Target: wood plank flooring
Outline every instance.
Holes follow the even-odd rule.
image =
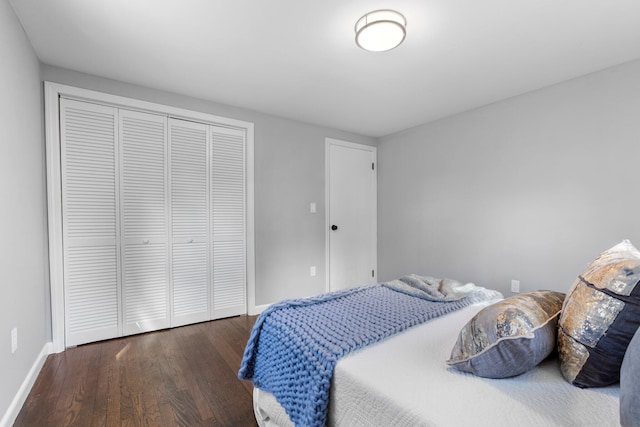
[[[238,380],[237,375],[245,346],[256,317],[241,316],[79,346],[48,357],[16,421],[14,426],[204,426],[256,426],[252,405],[252,387],[249,382]]]

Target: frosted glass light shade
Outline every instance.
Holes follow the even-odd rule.
[[[366,14],[357,21],[355,26],[356,38],[356,44],[363,49],[370,51],[379,52],[393,49],[402,43],[406,35],[406,18],[401,14],[392,10],[377,10]]]

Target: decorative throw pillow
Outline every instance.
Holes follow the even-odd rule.
[[[557,320],[565,297],[563,293],[551,291],[535,291],[507,298],[481,310],[462,328],[447,364],[456,369],[489,378],[504,378],[519,375],[535,367],[555,349],[556,341]]]
[[[640,253],[627,239],[604,252],[588,266],[573,284],[564,303],[563,310],[559,320],[558,345],[562,373],[569,382],[579,387],[593,387],[610,385],[619,382],[621,364],[628,345],[640,324]]]
[[[640,329],[637,330],[627,349],[621,366],[620,377],[620,422],[623,427],[636,427],[640,426]]]

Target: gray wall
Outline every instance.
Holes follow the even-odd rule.
[[[45,199],[43,119],[39,70],[39,64],[18,20],[7,1],[0,0],[0,80],[1,88],[0,107],[0,418],[4,415],[31,367],[48,339],[47,321],[48,309],[48,270],[46,246],[46,212]],[[12,355],[10,332],[15,327],[18,331],[18,350]]]
[[[463,280],[498,289],[509,295],[510,279],[521,279],[521,290],[550,289],[566,292],[576,276],[600,252],[627,238],[640,247],[640,180],[638,176],[640,153],[640,60],[404,131],[381,139],[378,146],[379,172],[378,178],[379,266],[382,280],[413,272]]]
[[[264,114],[152,89],[111,80],[45,65],[41,69],[44,80],[222,116],[255,123],[255,197],[256,305],[268,304],[286,298],[302,297],[325,292],[325,250],[324,179],[325,169],[324,155],[325,137],[337,138],[370,145],[374,145],[376,141],[371,138],[284,119]],[[309,202],[317,202],[318,214],[309,214]],[[314,264],[317,268],[318,275],[310,278],[309,269]]]

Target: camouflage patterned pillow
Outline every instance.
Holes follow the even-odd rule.
[[[566,294],[552,291],[535,291],[507,298],[483,309],[474,316],[461,330],[456,343],[447,362],[451,367],[483,377],[492,378],[504,378],[519,375],[535,367],[555,349],[556,343],[557,320]]]
[[[640,253],[629,241],[625,240],[602,254],[587,267],[574,283],[565,301],[559,322],[558,343],[562,374],[571,383],[579,387],[592,387],[605,386],[619,382],[620,376],[620,369],[626,349],[640,323]]]

